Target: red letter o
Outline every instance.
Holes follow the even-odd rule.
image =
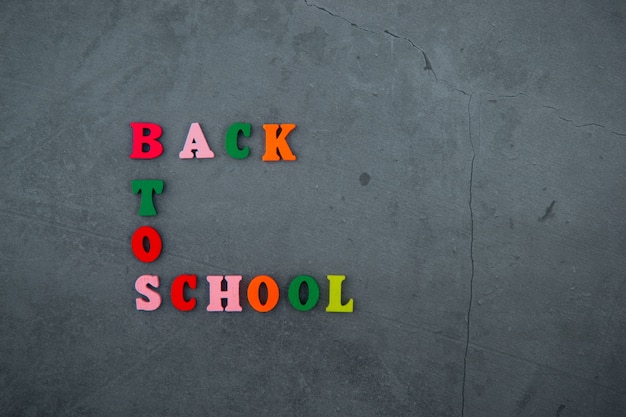
[[[132,250],[137,259],[143,262],[148,263],[155,261],[160,255],[162,248],[162,241],[158,232],[153,228],[149,226],[140,226],[135,232],[132,237],[131,242]],[[144,239],[148,240],[149,249],[146,251],[144,244]]]

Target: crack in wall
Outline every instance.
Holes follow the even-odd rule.
[[[434,76],[436,81],[438,81],[438,78],[435,72],[427,55],[423,49],[418,46],[409,38],[397,35],[387,30],[384,30],[384,33],[394,38],[395,38],[407,41],[411,46],[421,52],[425,61],[425,65],[424,70],[428,70],[432,72]]]
[[[378,34],[377,32],[361,27],[355,23],[344,17],[340,15],[338,15],[323,7],[308,2],[308,0],[304,0],[304,3],[309,7],[313,7],[324,12],[333,17],[338,18],[348,23],[353,27],[354,27],[359,30],[374,34]]]
[[[524,92],[520,92],[516,94],[510,95],[504,95],[491,92],[485,92],[485,94],[495,96],[498,98],[512,98],[525,97],[529,99],[533,105],[538,106],[549,109],[554,110],[558,118],[571,124],[576,128],[589,127],[589,126],[602,128],[610,131],[609,132],[619,136],[626,136],[626,134],[611,129],[611,127],[599,123],[591,122],[581,124],[577,124],[573,119],[569,119],[564,117],[560,115],[560,109],[553,106],[538,103],[538,102]],[[456,89],[457,91],[461,90]]]
[[[549,109],[554,110],[558,118],[573,125],[575,128],[592,127],[597,127],[605,129],[614,134],[620,136],[626,136],[626,134],[612,129],[611,127],[599,123],[591,122],[581,124],[577,124],[573,119],[569,119],[564,117],[560,115],[561,110],[553,106],[543,104],[534,99],[530,96],[524,92],[520,92],[516,94],[507,95],[491,92],[484,91],[484,94],[490,95],[499,98],[513,98],[524,97],[528,98],[533,106],[535,106]],[[449,87],[457,91],[464,92],[456,88],[451,84],[446,82]]]
[[[470,282],[468,306],[466,320],[466,340],[464,352],[463,363],[462,395],[461,402],[461,417],[464,417],[465,413],[466,384],[467,374],[467,362],[470,340],[471,313],[473,298],[473,288],[475,268],[474,255],[473,251],[474,247],[474,225],[473,202],[473,179],[476,155],[476,151],[472,137],[472,129],[471,106],[473,95],[470,93],[468,101],[468,125],[469,139],[472,151],[472,157],[470,167],[469,192],[469,203],[468,201],[470,216],[470,257],[471,267]]]
[[[326,13],[331,16],[342,20],[349,24],[353,27],[357,29],[365,32],[374,34],[378,35],[383,34],[387,35],[393,38],[403,40],[407,42],[415,49],[421,52],[425,62],[424,70],[432,72],[434,76],[436,81],[438,81],[438,78],[432,66],[431,62],[426,53],[423,49],[415,44],[410,38],[398,35],[393,33],[388,30],[384,30],[383,32],[379,32],[369,29],[362,27],[343,16],[337,14],[321,6],[311,3],[307,0],[303,0],[306,6],[315,8]]]
[[[556,107],[547,105],[542,105],[543,108],[547,108],[555,111],[557,115],[560,119],[569,123],[573,125],[574,127],[579,128],[593,126],[602,128],[607,129],[612,133],[621,136],[626,136],[626,134],[615,131],[608,128],[604,125],[597,123],[592,122],[580,124],[576,124],[573,119],[569,119],[564,117],[560,115],[560,111]]]

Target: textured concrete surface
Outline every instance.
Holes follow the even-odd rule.
[[[425,2],[395,1],[142,1],[92,2],[14,0],[0,2],[0,416],[34,416],[609,416],[626,416],[626,232],[625,3],[619,1],[527,2],[513,1]],[[257,274],[269,274],[279,282],[283,295],[276,309],[264,315],[253,311],[244,299],[242,313],[208,313],[206,275],[243,274],[245,286]],[[130,160],[132,121],[151,121],[163,126],[164,155],[153,161]],[[263,123],[292,122],[299,126],[289,137],[297,162],[263,163]],[[291,278],[308,273],[321,283],[322,301],[311,313],[296,312],[285,299]],[[154,264],[143,264],[133,257],[129,238],[140,225],[153,225],[162,235],[165,251]],[[168,297],[171,280],[182,273],[199,275],[198,307],[188,314],[175,310]],[[142,274],[159,274],[165,303],[155,312],[136,312],[134,282]],[[226,128],[236,121],[252,122],[251,156],[243,161],[228,157],[222,145]],[[163,178],[166,191],[156,198],[157,217],[138,217],[139,197],[131,193],[130,181],[141,178]],[[182,161],[177,157],[192,122],[200,122],[216,155],[215,159]],[[345,274],[344,295],[355,299],[353,314],[326,314],[327,274]]]

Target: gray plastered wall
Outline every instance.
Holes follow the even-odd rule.
[[[26,0],[0,3],[0,416],[577,416],[622,416],[626,414],[626,241],[625,3],[616,1],[530,2],[510,1],[425,2],[409,1],[149,1],[82,2]],[[242,275],[242,313],[209,313],[207,275]],[[139,121],[162,125],[164,153],[155,160],[130,160],[132,132],[129,123]],[[298,161],[263,163],[264,123],[296,123],[288,141]],[[258,314],[246,301],[246,285],[257,275],[271,275],[280,286],[281,298],[273,312]],[[321,286],[320,303],[310,312],[295,311],[287,300],[288,283],[299,274],[312,275]],[[140,263],[131,252],[130,237],[143,224],[157,228],[163,240],[163,252],[155,263]],[[163,305],[154,312],[136,311],[134,281],[144,273],[160,276]],[[169,299],[170,283],[180,274],[198,275],[195,310],[178,312]],[[163,179],[165,192],[155,197],[157,217],[138,216],[139,197],[131,192],[132,179]],[[199,122],[216,158],[183,160],[177,157],[191,123]],[[231,159],[224,148],[225,130],[234,122],[252,123],[248,159]],[[346,275],[342,295],[355,301],[353,314],[326,313],[329,274]]]

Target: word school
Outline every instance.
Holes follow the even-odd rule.
[[[205,278],[210,286],[209,297],[209,303],[205,309],[210,312],[241,312],[240,291],[241,275],[230,275],[224,276],[210,275]],[[248,285],[247,296],[248,304],[257,312],[265,313],[274,309],[279,301],[280,294],[279,286],[272,277],[265,275],[259,275],[252,279]],[[300,275],[293,279],[289,286],[288,297],[291,306],[298,311],[309,311],[317,305],[320,297],[320,290],[317,281],[309,275]],[[155,275],[142,275],[136,280],[135,287],[136,291],[147,299],[136,298],[136,310],[153,311],[160,307],[162,300],[161,295],[153,289],[159,287],[159,277]],[[183,274],[175,278],[171,285],[170,292],[170,298],[173,306],[180,311],[192,311],[196,306],[197,298],[184,299],[185,286],[194,291],[197,287],[197,275]],[[353,299],[344,304],[341,303],[342,293],[341,288],[346,276],[336,275],[328,275],[329,287],[329,301],[325,311],[337,313],[351,313],[353,309]],[[300,292],[304,284],[308,290],[308,295],[305,302],[301,299]],[[265,290],[265,297],[261,296],[263,286]],[[225,279],[226,289],[221,289]],[[223,307],[222,300],[227,301]]]
[[[205,309],[210,312],[241,312],[240,291],[241,275],[210,275],[205,278],[209,286],[209,303]],[[159,140],[162,134],[162,128],[157,123],[135,122],[130,124],[133,133],[131,159],[156,159],[163,153],[163,145]],[[287,142],[287,135],[296,128],[296,124],[262,124],[265,131],[265,153],[261,159],[267,162],[284,160],[295,162],[296,158]],[[275,309],[280,297],[279,286],[272,277],[265,275],[258,275],[249,282],[247,289],[248,304],[257,312],[265,313]],[[309,311],[317,305],[320,297],[320,288],[316,280],[308,275],[299,275],[292,280],[288,289],[288,301],[294,309],[300,311]],[[158,259],[162,250],[162,240],[158,231],[151,226],[141,226],[134,233],[131,239],[131,247],[134,255],[140,262],[151,263]],[[157,290],[160,286],[159,275],[142,275],[135,281],[135,289],[142,296],[135,299],[136,310],[153,311],[162,305],[162,296]],[[141,194],[139,216],[157,216],[153,198],[153,194],[162,194],[164,189],[164,181],[160,179],[137,179],[130,181],[133,194]],[[185,289],[193,290],[197,288],[198,279],[196,275],[182,274],[173,279],[170,289],[170,298],[173,306],[180,311],[191,311],[196,307],[197,301],[194,297],[185,299]],[[206,139],[199,123],[192,123],[182,150],[179,154],[179,159],[211,158],[215,156]],[[250,137],[252,126],[248,123],[234,123],[227,129],[225,141],[226,152],[234,159],[243,159],[249,156],[249,147],[239,147],[239,136]],[[342,284],[345,279],[345,275],[327,275],[329,286],[329,300],[325,311],[333,313],[353,313],[353,299],[342,304]],[[301,298],[301,291],[304,285],[308,291],[305,301]]]

